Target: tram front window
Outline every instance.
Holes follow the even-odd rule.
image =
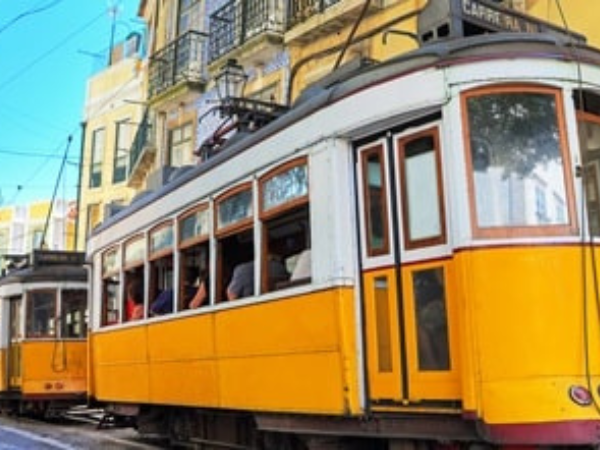
[[[521,229],[546,226],[569,225],[569,204],[565,168],[566,152],[562,137],[563,131],[561,124],[562,116],[559,93],[549,89],[521,88],[506,88],[466,94],[466,109],[468,117],[469,153],[472,185],[474,189],[474,213],[479,230],[504,228]]]
[[[87,294],[85,290],[66,290],[62,294],[61,334],[63,338],[82,338],[86,336],[87,332]]]
[[[48,290],[32,291],[27,294],[26,335],[29,338],[41,338],[54,337],[56,333],[55,325],[56,311],[56,292]]]

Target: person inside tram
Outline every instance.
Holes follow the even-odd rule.
[[[143,281],[137,276],[129,280],[126,290],[126,309],[125,311],[126,321],[138,320],[143,318]]]
[[[183,291],[184,299],[184,304],[191,309],[202,306],[206,301],[208,297],[207,279],[205,275],[201,274],[196,284],[194,271],[191,268],[186,274]],[[173,312],[174,290],[170,288],[162,291],[150,306],[150,314],[153,316],[163,315]]]
[[[254,260],[241,263],[234,268],[232,276],[226,292],[228,300],[233,300],[249,296],[254,295]],[[289,275],[284,264],[276,254],[270,254],[268,258],[268,278],[269,290],[272,290],[275,285],[280,281],[289,280]]]

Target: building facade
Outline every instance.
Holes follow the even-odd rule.
[[[140,0],[138,14],[147,26],[146,40],[147,54],[120,52],[123,56],[89,81],[85,111],[85,141],[83,153],[78,248],[82,249],[88,233],[106,217],[134,198],[156,189],[181,173],[189,166],[201,163],[214,153],[202,151],[208,142],[214,151],[214,142],[229,135],[231,117],[225,117],[219,106],[218,78],[224,67],[233,60],[247,75],[241,97],[287,107],[323,83],[330,83],[366,65],[396,57],[419,46],[418,15],[430,2],[423,0]],[[600,45],[600,33],[595,26],[595,16],[587,12],[583,0],[566,2],[533,0],[485,0],[488,4],[501,6],[585,35],[591,44]],[[456,7],[469,8],[472,0],[447,0]]]
[[[77,215],[76,201],[56,200],[52,205],[50,201],[44,200],[33,202],[27,205],[9,206],[0,208],[0,268],[4,268],[4,260],[6,255],[26,255],[37,249],[60,250],[75,250],[75,227]]]

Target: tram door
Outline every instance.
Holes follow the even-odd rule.
[[[373,407],[380,405],[387,407],[414,402],[426,405],[428,400],[442,401],[460,399],[455,332],[456,328],[455,311],[452,284],[452,267],[446,229],[447,214],[444,196],[438,126],[430,125],[415,131],[389,134],[356,147],[357,179],[359,187],[358,204],[362,254],[363,286],[368,390]]]
[[[7,379],[8,389],[16,389],[21,387],[21,338],[20,334],[21,326],[21,316],[20,312],[22,307],[22,297],[10,298],[9,305],[9,314],[10,322],[8,328],[9,332],[8,341]]]

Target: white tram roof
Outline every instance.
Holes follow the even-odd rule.
[[[436,42],[382,62],[362,60],[362,64],[349,63],[310,86],[299,96],[291,109],[272,122],[252,133],[237,133],[210,159],[189,169],[179,171],[177,176],[155,191],[147,192],[107,219],[93,231],[92,237],[102,233],[131,214],[142,209],[194,179],[225,163],[235,155],[252,149],[265,140],[329,105],[353,94],[381,83],[419,71],[480,61],[490,61],[508,58],[515,59],[521,58],[550,59],[565,61],[577,61],[600,66],[600,50],[589,46],[580,40],[552,33],[504,33],[500,32]]]

